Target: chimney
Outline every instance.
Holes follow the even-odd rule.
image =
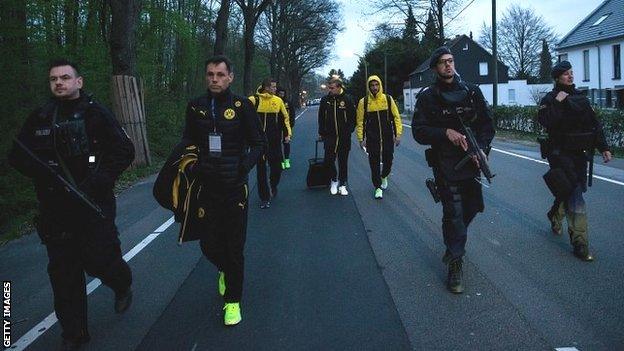
[[[473,35],[472,31],[470,31],[469,36],[471,40],[473,39]]]

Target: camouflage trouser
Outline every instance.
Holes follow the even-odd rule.
[[[566,202],[555,199],[554,203],[549,212],[549,216],[552,222],[553,230],[561,231],[563,219],[566,217],[568,226],[568,232],[570,236],[570,240],[573,245],[581,244],[588,245],[587,216],[585,202],[582,195],[583,191],[581,186],[577,186]]]

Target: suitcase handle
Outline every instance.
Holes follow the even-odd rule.
[[[315,145],[315,159],[318,159],[318,145],[319,143],[323,143],[323,140],[316,140]]]

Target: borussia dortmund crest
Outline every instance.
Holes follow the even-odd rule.
[[[241,107],[242,104],[241,101],[237,101],[234,103],[235,107],[239,108],[237,107]]]
[[[204,218],[205,214],[205,211],[201,206],[198,210],[198,218]]]
[[[340,101],[340,104],[339,104],[341,108],[344,108],[345,106],[345,102],[344,101]]]
[[[224,111],[224,117],[228,120],[230,120],[234,118],[236,114],[234,110],[230,108],[229,108]]]

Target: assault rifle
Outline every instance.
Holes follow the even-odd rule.
[[[102,209],[96,204],[85,194],[75,186],[65,179],[46,163],[40,159],[24,144],[16,138],[14,140],[15,144],[21,148],[31,160],[35,162],[41,169],[44,173],[46,177],[54,182],[71,195],[74,200],[86,206],[98,215],[100,218],[105,219]]]
[[[467,127],[460,118],[458,118],[461,124],[463,130],[461,132],[466,136],[466,140],[468,145],[467,155],[463,159],[458,162],[454,168],[455,170],[459,170],[461,168],[469,161],[474,157],[477,158],[480,170],[487,180],[489,184],[495,175],[496,174],[492,174],[487,161],[487,157],[485,153],[479,146],[470,127]]]

